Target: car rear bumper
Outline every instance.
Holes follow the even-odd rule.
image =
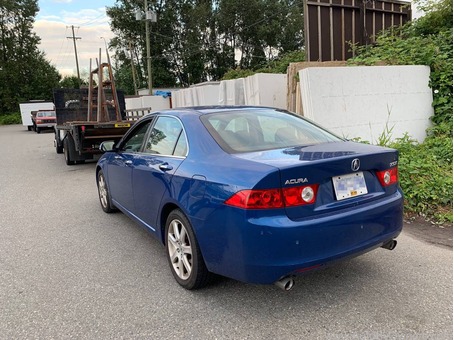
[[[37,124],[36,126],[39,128],[52,128],[57,125],[55,124],[57,123],[45,123],[41,124]]]
[[[203,230],[198,236],[200,246],[209,271],[245,282],[264,284],[270,284],[288,275],[296,275],[332,262],[360,255],[376,248],[399,235],[403,225],[403,196],[399,190],[395,194],[370,203],[329,214],[325,214],[316,218],[293,221],[284,216],[256,217],[245,218],[245,211],[228,207],[220,215],[212,216],[203,226]]]

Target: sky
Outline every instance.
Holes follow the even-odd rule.
[[[40,10],[36,18],[34,26],[34,30],[41,39],[40,50],[44,51],[48,60],[56,67],[63,76],[68,75],[77,75],[73,40],[66,37],[72,37],[72,30],[70,26],[73,25],[75,36],[82,38],[76,40],[77,49],[81,76],[88,73],[90,57],[93,59],[93,64],[95,64],[95,60],[99,55],[99,48],[102,48],[102,61],[106,62],[105,45],[104,38],[108,44],[113,35],[108,22],[108,18],[106,14],[106,6],[113,6],[116,0],[39,0],[38,3]]]

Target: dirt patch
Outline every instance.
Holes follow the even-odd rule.
[[[408,234],[416,238],[432,244],[439,245],[439,246],[453,248],[453,230],[452,225],[438,225],[426,220],[419,216],[417,216],[410,219],[405,219],[404,224],[403,231]]]

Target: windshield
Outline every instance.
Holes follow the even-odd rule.
[[[53,111],[41,111],[43,112],[38,112],[37,115],[39,117],[55,117],[55,112]]]
[[[234,111],[225,111],[217,113],[208,114],[201,117],[203,123],[213,137],[224,150],[230,153],[251,152],[298,146],[319,144],[329,142],[341,141],[340,138],[322,129],[302,118],[292,114],[267,108],[259,108],[254,110]]]

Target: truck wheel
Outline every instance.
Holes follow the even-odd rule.
[[[63,144],[60,138],[58,130],[56,130],[55,133],[55,141],[56,153],[58,154],[62,154],[63,152]]]
[[[39,135],[41,133],[41,129],[38,127],[36,127],[36,131]]]
[[[67,165],[74,165],[75,163],[75,161],[73,159],[73,155],[75,151],[74,148],[74,142],[71,136],[69,134],[65,137],[64,142],[64,152],[65,160]]]
[[[58,141],[56,141],[56,153],[58,154],[62,154],[63,152],[63,146],[60,140],[60,142]]]

